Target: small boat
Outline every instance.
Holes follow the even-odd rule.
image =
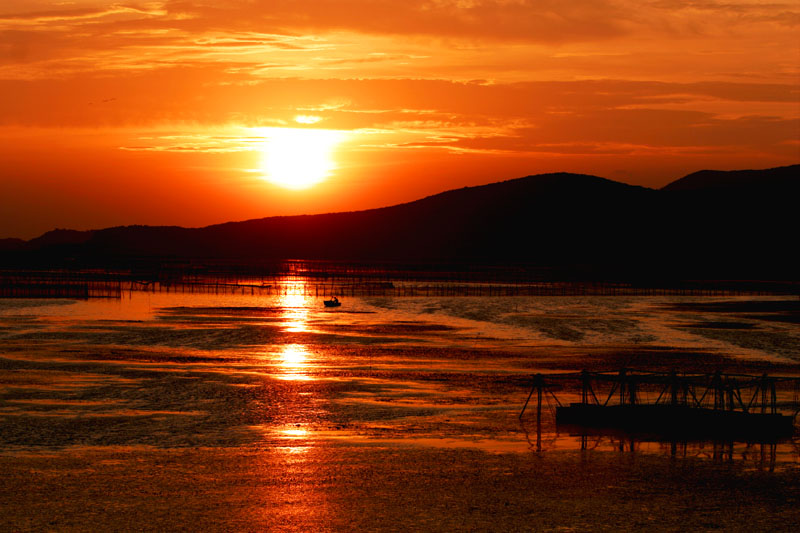
[[[324,300],[324,303],[325,307],[337,307],[341,306],[341,302],[339,301],[337,297],[334,296],[332,299],[328,300]]]

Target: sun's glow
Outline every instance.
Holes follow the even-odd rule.
[[[279,186],[291,189],[306,189],[324,180],[332,174],[336,167],[333,155],[335,149],[344,139],[345,134],[341,131],[305,128],[270,128],[264,130],[265,141],[262,150],[262,160],[261,167],[265,179]]]
[[[304,124],[314,124],[322,120],[322,118],[318,116],[310,115],[298,115],[293,118],[297,123]]]

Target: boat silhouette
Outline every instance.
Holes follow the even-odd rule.
[[[337,307],[341,306],[341,303],[336,296],[335,298],[335,296],[329,300],[324,300],[324,306],[327,307]]]

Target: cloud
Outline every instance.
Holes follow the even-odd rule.
[[[162,17],[168,15],[167,11],[159,9],[150,9],[133,6],[129,6],[118,4],[114,4],[109,7],[103,7],[99,9],[85,8],[63,10],[41,11],[4,15],[0,14],[0,25],[7,24],[12,24],[20,26],[31,26],[50,25],[64,23],[94,21],[107,18],[115,18],[119,20],[124,16],[143,17]]]
[[[166,68],[196,64],[229,63],[232,73],[245,73],[256,79],[289,76],[324,77],[446,78],[462,80],[480,78],[498,81],[611,77],[650,79],[744,76],[751,79],[759,75],[774,80],[797,75],[797,55],[787,54],[796,41],[793,31],[800,9],[791,3],[701,2],[635,2],[631,0],[404,0],[265,0],[130,2],[108,3],[90,0],[71,1],[69,8],[61,3],[37,0],[28,3],[13,1],[0,14],[0,79],[58,78],[107,71],[110,76],[125,71]],[[223,71],[218,82],[228,82]]]
[[[0,92],[6,96],[0,103],[0,122],[33,126],[117,126],[178,121],[194,121],[200,123],[227,123],[235,120],[246,126],[258,126],[265,120],[293,121],[296,115],[312,112],[332,127],[351,129],[384,126],[395,122],[428,121],[460,125],[491,126],[523,120],[529,122],[562,115],[578,116],[599,111],[657,110],[678,103],[688,111],[704,112],[710,101],[733,110],[745,110],[754,103],[768,103],[788,115],[796,116],[796,104],[800,95],[795,84],[714,82],[676,83],[608,80],[557,81],[489,84],[417,79],[270,79],[252,83],[246,74],[225,74],[231,65],[222,63],[216,66],[199,65],[148,70],[117,77],[103,76],[49,80],[0,80]],[[87,103],[116,98],[110,105],[87,109]],[[232,83],[219,84],[220,76]],[[674,111],[661,109],[666,116]]]
[[[0,82],[0,91],[13,97],[0,103],[3,124],[50,128],[113,128],[144,132],[168,129],[169,133],[141,134],[119,147],[132,151],[230,153],[257,150],[259,128],[272,126],[326,128],[353,132],[349,150],[429,150],[441,152],[533,156],[537,154],[647,157],[656,154],[681,155],[755,153],[772,160],[790,160],[800,157],[795,143],[800,127],[796,85],[715,82],[677,83],[595,80],[501,84],[459,83],[442,80],[269,80],[257,84],[209,85],[205,81],[215,76],[216,70],[197,68],[143,73],[135,77],[94,79],[91,93],[85,92],[86,80]],[[746,113],[758,102],[784,112],[767,116]],[[709,102],[736,113],[708,112]],[[314,124],[298,124],[297,116],[314,116]],[[108,100],[100,106],[87,103]]]
[[[769,153],[794,153],[800,93],[796,81],[800,57],[793,28],[799,8],[791,3],[600,0],[407,0],[300,0],[107,2],[76,0],[73,9],[39,0],[7,2],[0,12],[0,126],[157,130],[167,127],[248,128],[296,125],[295,116],[319,116],[319,127],[362,132],[363,145],[409,149],[519,153],[642,153],[648,150],[746,146]],[[178,150],[231,151],[236,142],[203,144],[195,138],[170,143]]]

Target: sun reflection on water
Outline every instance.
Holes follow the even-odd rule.
[[[313,379],[310,375],[306,373],[311,355],[306,346],[299,344],[291,344],[283,346],[279,355],[280,359],[280,365],[285,372],[278,378],[286,380],[302,381]]]
[[[284,330],[288,332],[304,332],[308,331],[308,318],[311,302],[306,293],[305,283],[301,280],[291,284],[287,284],[285,288],[285,292],[278,297],[277,303],[282,310],[282,315]]]
[[[292,439],[296,439],[306,437],[309,433],[307,429],[301,428],[288,428],[280,430],[280,432],[284,438]]]

